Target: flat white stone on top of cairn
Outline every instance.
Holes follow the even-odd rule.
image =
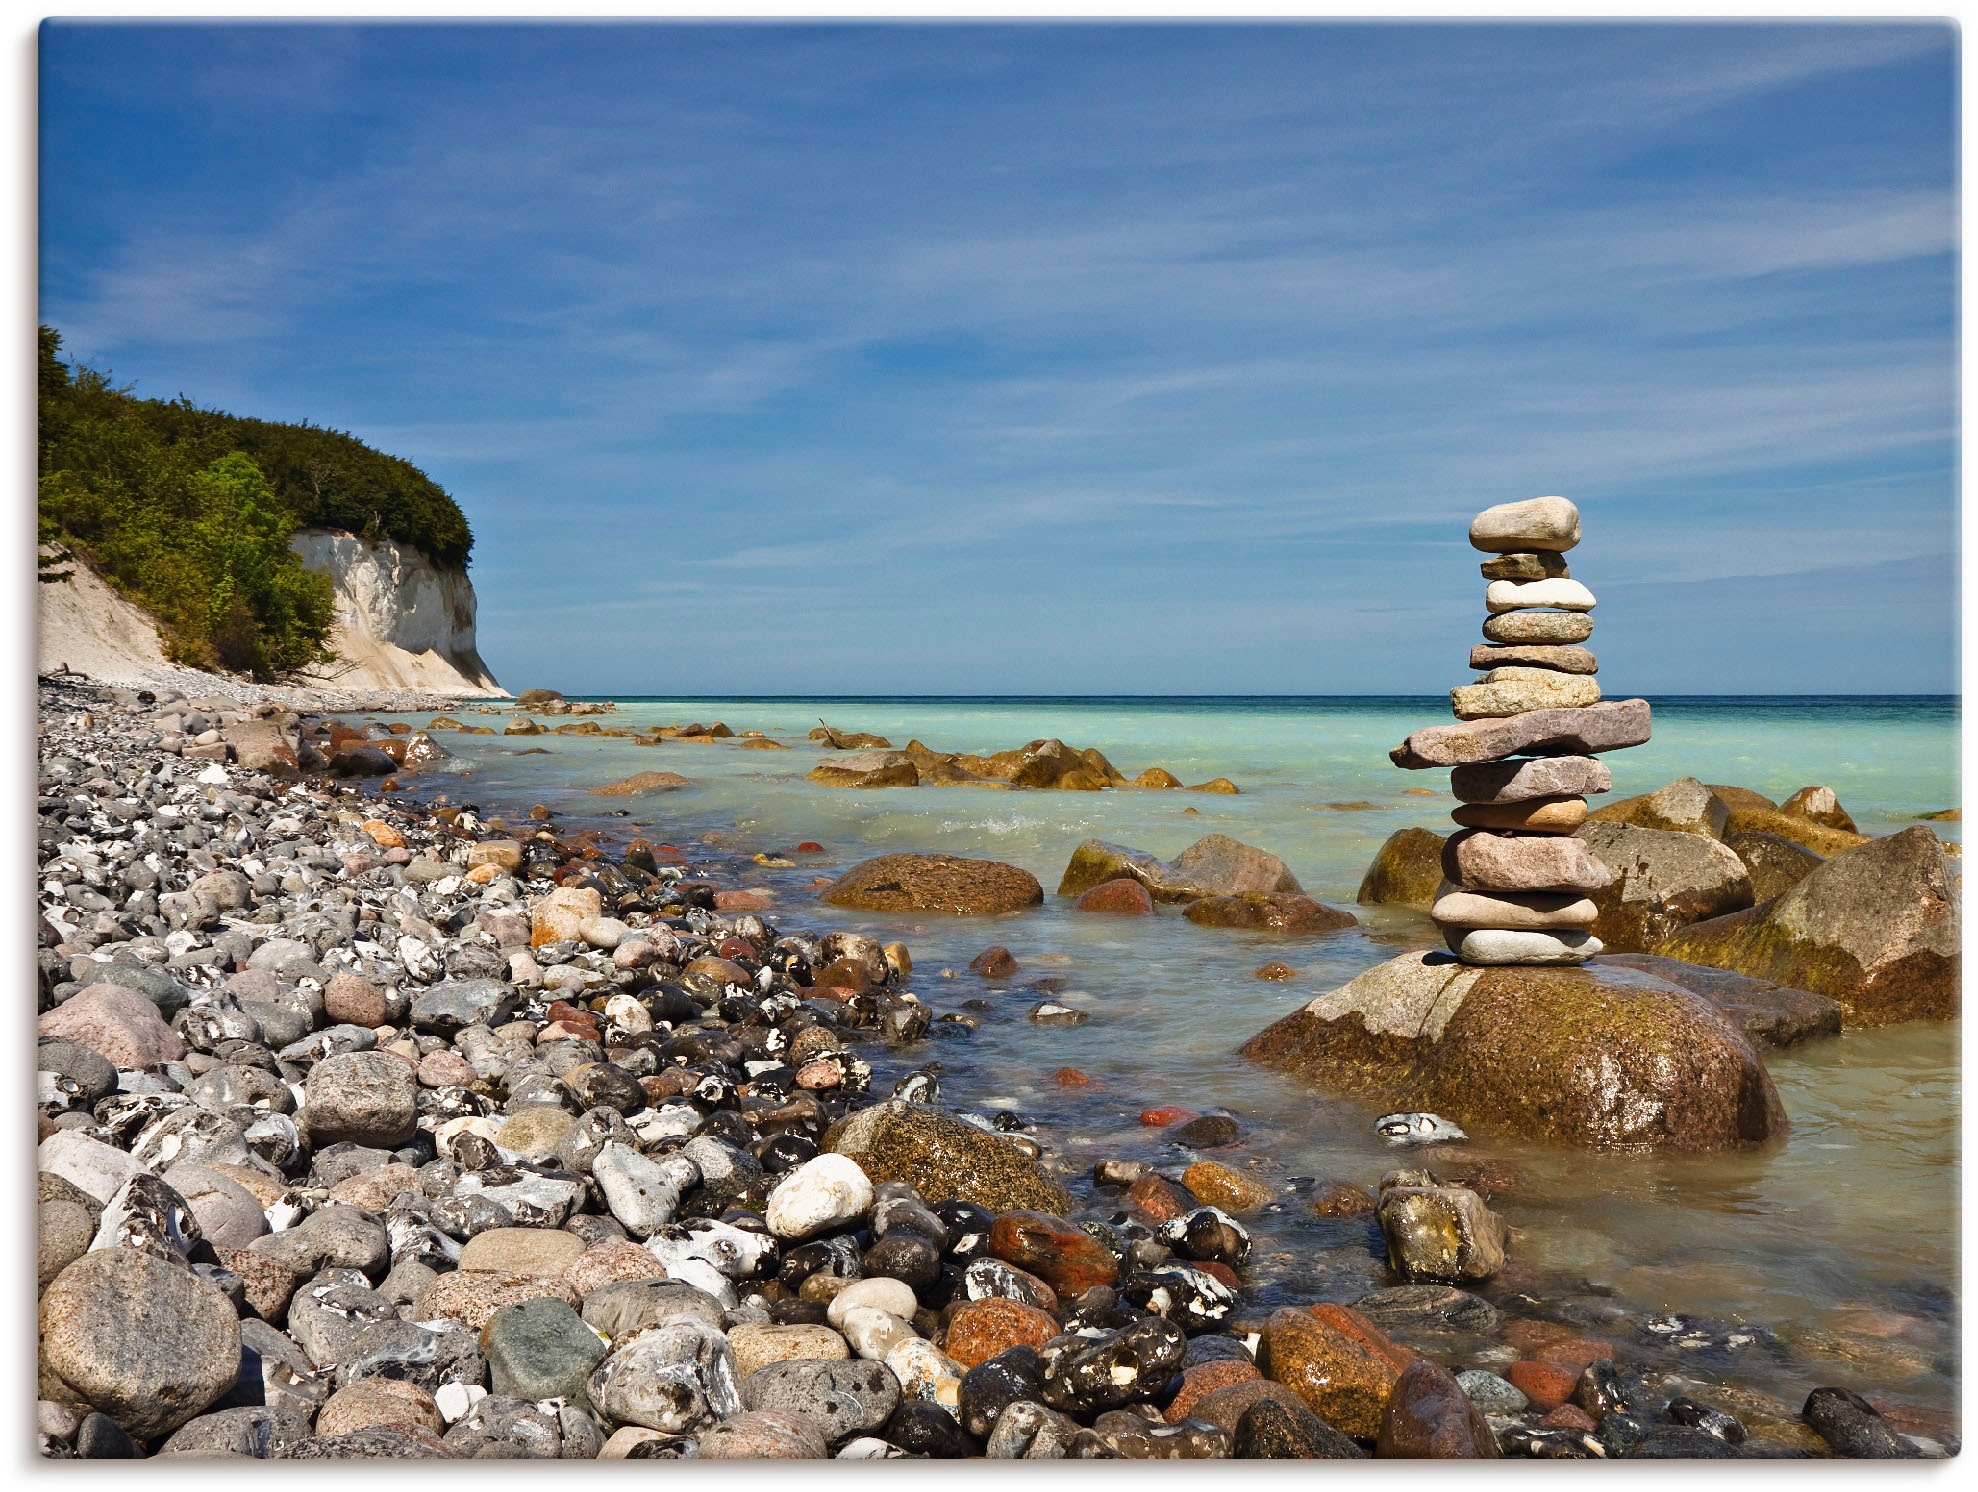
[[[1425,728],[1410,735],[1389,757],[1403,768],[1450,767],[1452,792],[1463,804],[1451,815],[1460,827],[1444,846],[1444,885],[1431,911],[1451,951],[1465,963],[1476,965],[1572,965],[1603,950],[1590,930],[1598,913],[1590,894],[1612,883],[1612,874],[1573,833],[1587,817],[1586,794],[1609,791],[1612,776],[1594,753],[1641,744],[1650,738],[1650,709],[1644,700],[1602,701],[1594,655],[1580,644],[1592,633],[1593,593],[1571,576],[1564,555],[1581,540],[1580,514],[1565,497],[1549,496],[1487,508],[1470,525],[1470,544],[1491,556],[1480,566],[1486,585],[1485,645],[1472,648],[1469,661],[1484,677],[1450,691],[1457,725]]]

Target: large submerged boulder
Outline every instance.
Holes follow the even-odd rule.
[[[876,857],[853,866],[820,894],[820,899],[837,906],[873,911],[931,911],[962,915],[1009,913],[1042,903],[1042,886],[1029,872],[1007,863],[935,854],[927,855],[902,853]]]
[[[1478,1135],[1495,1134],[1581,1146],[1711,1151],[1769,1141],[1784,1135],[1787,1119],[1761,1057],[1740,1029],[1707,999],[1652,975],[1629,968],[1466,967],[1445,953],[1412,952],[1383,963],[1280,1020],[1242,1047],[1244,1057],[1390,1108],[1434,1110]]]
[[[1753,1043],[1778,1048],[1811,1038],[1839,1034],[1842,1028],[1840,1006],[1828,997],[1733,971],[1692,964],[1654,954],[1621,952],[1598,955],[1585,966],[1596,971],[1614,967],[1631,968],[1655,976],[1705,998],[1737,1025]]]
[[[1958,1015],[1961,969],[1959,896],[1944,851],[1930,831],[1919,825],[1883,838],[1871,839],[1832,857],[1771,902],[1681,928],[1654,950],[1669,957],[1729,969],[1825,995],[1839,1002],[1846,1026],[1876,1026],[1917,1019],[1949,1019]]]
[[[1749,871],[1735,852],[1699,831],[1636,827],[1626,822],[1585,823],[1575,834],[1613,874],[1613,881],[1588,893],[1600,912],[1592,931],[1609,950],[1649,952],[1680,927],[1750,907],[1755,899]]]
[[[1109,880],[1128,878],[1140,881],[1158,903],[1190,903],[1204,898],[1283,893],[1303,895],[1303,889],[1279,857],[1225,835],[1211,834],[1196,841],[1167,863],[1151,854],[1093,838],[1076,846],[1057,891],[1060,896],[1076,896]]]

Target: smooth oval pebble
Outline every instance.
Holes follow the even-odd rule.
[[[1485,602],[1487,610],[1494,615],[1512,610],[1539,609],[1587,613],[1596,607],[1595,597],[1582,582],[1571,579],[1547,579],[1533,582],[1493,581],[1486,588]]]

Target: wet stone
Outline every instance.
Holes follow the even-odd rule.
[[[1106,1444],[1124,1458],[1138,1460],[1183,1460],[1224,1459],[1230,1455],[1231,1437],[1218,1427],[1186,1418],[1174,1423],[1152,1418],[1133,1409],[1107,1411],[1096,1418],[1092,1428]]]
[[[1231,1457],[1238,1459],[1361,1459],[1366,1453],[1349,1437],[1332,1428],[1303,1407],[1263,1397],[1250,1405],[1238,1419],[1232,1439]]]

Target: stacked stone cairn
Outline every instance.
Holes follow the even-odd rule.
[[[1611,772],[1595,753],[1641,744],[1650,738],[1650,708],[1646,700],[1602,701],[1595,656],[1582,645],[1591,634],[1594,596],[1568,572],[1565,556],[1581,539],[1579,510],[1563,497],[1549,496],[1487,508],[1470,525],[1470,544],[1491,557],[1480,565],[1486,588],[1485,644],[1472,648],[1469,666],[1485,672],[1477,682],[1450,690],[1457,724],[1417,730],[1389,755],[1402,768],[1450,767],[1458,826],[1443,850],[1444,881],[1431,911],[1453,954],[1470,965],[1569,965],[1582,963],[1603,949],[1591,932],[1598,911],[1589,894],[1611,884],[1612,874],[1573,833],[1587,818],[1586,796],[1611,789]]]

